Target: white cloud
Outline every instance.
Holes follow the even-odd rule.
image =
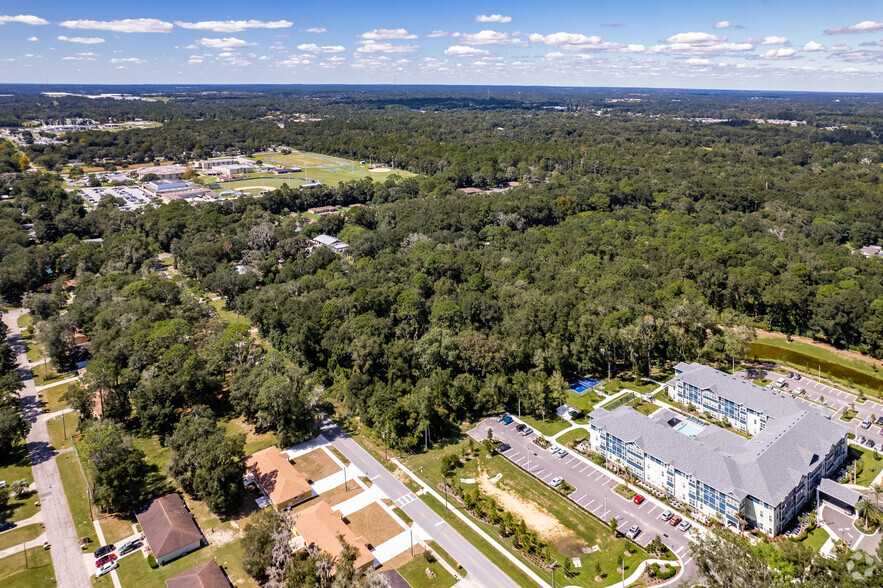
[[[771,49],[760,55],[759,58],[767,60],[785,60],[795,58],[796,50],[792,48],[780,48],[778,49]]]
[[[38,37],[34,36],[27,38],[27,41],[31,42],[35,42],[39,41]]]
[[[94,37],[85,38],[87,37],[69,37],[61,35],[57,37],[57,40],[75,43],[84,44],[96,44],[103,43],[106,41],[102,38]]]
[[[320,46],[314,43],[310,43],[308,44],[301,44],[297,46],[297,50],[309,53],[340,53],[345,51],[345,47],[341,46]]]
[[[664,43],[652,47],[647,50],[648,54],[688,55],[703,56],[712,56],[726,53],[750,51],[754,48],[753,44],[748,42],[738,43],[729,43],[727,37],[701,32],[687,32],[674,35],[666,39]]]
[[[132,58],[112,58],[109,63],[129,63],[142,64],[148,61],[144,59],[131,57]]]
[[[786,45],[790,43],[787,37],[775,36],[767,36],[758,44],[763,45]]]
[[[217,49],[228,49],[256,45],[258,43],[250,43],[234,37],[227,38],[221,38],[219,39],[203,38],[196,42],[205,47]]]
[[[20,23],[30,25],[46,25],[50,24],[49,21],[39,17],[31,15],[18,15],[14,16],[4,15],[0,15],[0,25],[8,23]]]
[[[174,27],[172,23],[152,18],[139,18],[137,19],[127,19],[111,21],[79,20],[70,20],[59,23],[59,26],[76,29],[88,29],[103,30],[121,33],[170,33]]]
[[[311,27],[313,28],[302,29],[301,32],[315,33],[318,34],[327,32],[327,29],[324,27]]]
[[[382,42],[378,42],[371,40],[366,41],[360,41],[361,46],[356,50],[359,53],[407,53],[419,51],[420,47],[416,45],[399,45]]]
[[[216,32],[227,33],[239,32],[251,29],[273,29],[288,28],[294,25],[292,22],[286,20],[272,21],[267,22],[258,20],[229,20],[225,21],[209,21],[189,22],[175,21],[175,25],[184,29],[199,30],[208,30]]]
[[[860,46],[874,46],[883,47],[883,40],[878,40],[876,41],[861,42]]]
[[[724,21],[720,21],[714,25],[713,26],[714,29],[728,29],[732,27],[732,24],[727,20],[722,20]]]
[[[710,60],[702,58],[690,58],[684,61],[687,65],[695,65],[702,66],[711,65],[712,62]]]
[[[871,33],[881,31],[883,31],[883,22],[867,21],[863,21],[854,25],[829,28],[824,31],[825,33],[830,35],[839,34],[850,34]]]
[[[435,30],[431,32],[426,34],[425,33],[425,37],[430,38],[436,38],[448,36],[451,34],[447,31],[439,30]]]
[[[624,52],[639,52],[645,49],[643,45],[628,45],[604,41],[600,36],[588,36],[581,34],[560,32],[548,35],[529,34],[530,42],[551,45],[559,49],[569,51],[601,51]]]
[[[82,56],[67,56],[62,58],[63,61],[96,61],[96,58],[92,57]]]
[[[80,56],[93,57],[98,56],[98,54],[93,52],[78,52],[77,55]]]
[[[512,21],[511,17],[498,14],[487,15],[481,14],[482,15],[477,15],[474,19],[475,22],[480,22],[484,23],[488,22],[503,23],[508,23]]]
[[[450,47],[444,51],[445,55],[456,57],[475,57],[489,55],[489,51],[476,48],[464,45],[456,45]]]
[[[204,62],[204,58],[200,56],[191,56],[188,61],[189,64],[200,64]]]
[[[314,57],[310,55],[290,55],[288,59],[276,62],[282,66],[289,67],[301,65],[308,65],[312,64],[311,59]]]
[[[851,47],[847,45],[843,44],[836,44],[832,46],[826,51],[834,53],[850,51]]]
[[[512,45],[527,46],[527,43],[521,39],[513,38],[507,33],[500,32],[489,30],[483,30],[478,33],[471,34],[469,33],[455,33],[451,36],[458,38],[460,43],[471,45]]]
[[[409,33],[406,29],[402,28],[396,29],[375,29],[359,35],[359,38],[363,39],[376,41],[381,40],[404,40],[417,38],[417,35]]]
[[[819,43],[814,41],[809,41],[803,46],[802,50],[808,52],[812,52],[825,51],[826,49],[825,45]]]
[[[332,56],[328,58],[327,57],[327,61],[335,64],[345,62],[346,60],[347,59],[341,56]]]

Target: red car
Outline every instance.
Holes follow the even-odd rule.
[[[117,556],[112,553],[105,556],[96,561],[96,567],[100,567],[117,559]]]
[[[645,499],[642,495],[638,494],[634,496],[633,502],[638,505],[639,505],[644,502]]]
[[[683,519],[679,516],[675,515],[669,520],[669,524],[674,527],[678,525],[681,521]]]

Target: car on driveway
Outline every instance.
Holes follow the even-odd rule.
[[[633,540],[634,539],[639,535],[641,531],[639,527],[636,525],[632,525],[628,530],[626,533],[626,537]]]
[[[678,529],[683,532],[685,532],[690,529],[692,525],[690,521],[686,520],[684,520],[678,525]]]
[[[104,556],[114,551],[115,547],[112,543],[101,547],[96,550],[93,554],[96,559],[99,559]]]
[[[140,547],[140,541],[135,540],[126,543],[120,548],[118,552],[120,556],[124,555]],[[508,448],[505,443],[502,445]],[[497,449],[500,451],[500,448]]]
[[[500,453],[504,453],[506,451],[510,449],[510,445],[506,443],[503,443],[496,448],[496,451]]]
[[[100,567],[108,563],[115,561],[118,557],[112,553],[101,558],[95,562],[96,567]]]
[[[662,513],[660,518],[664,521],[668,521],[673,515],[673,513],[669,510],[667,510]]]
[[[110,572],[118,567],[118,562],[114,561],[104,565],[98,569],[96,573],[96,577],[100,577]]]
[[[555,476],[557,477],[552,478],[549,483],[553,488],[557,488],[562,482],[564,480],[560,477]]]
[[[671,526],[676,527],[682,521],[682,517],[678,516],[679,515],[675,515],[668,521]]]
[[[639,505],[644,502],[645,498],[641,495],[640,494],[636,494],[633,499],[633,502],[638,505]]]

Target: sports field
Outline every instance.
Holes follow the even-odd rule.
[[[369,177],[376,180],[383,180],[395,173],[403,178],[416,175],[404,170],[391,170],[384,168],[369,169],[369,165],[339,157],[313,153],[296,151],[289,154],[271,153],[256,154],[250,159],[263,161],[265,164],[300,167],[304,171],[286,176],[263,174],[249,174],[248,179],[222,184],[223,189],[241,189],[245,187],[260,186],[271,188],[279,187],[283,182],[294,187],[304,183],[308,183],[307,179],[334,186],[341,182]]]

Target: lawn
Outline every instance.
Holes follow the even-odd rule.
[[[23,331],[33,324],[33,319],[31,313],[25,313],[21,315],[17,320],[17,324],[19,328]]]
[[[50,439],[50,444],[56,449],[60,449],[69,447],[69,442],[67,437],[76,431],[79,421],[79,414],[75,412],[70,412],[58,417],[55,417],[46,421]]]
[[[524,416],[520,418],[529,426],[545,435],[550,436],[554,435],[566,429],[571,426],[570,422],[555,415],[551,418],[547,418],[546,421],[529,416]]]
[[[639,401],[638,403],[631,405],[640,413],[649,416],[661,408],[657,404],[650,402]]]
[[[276,445],[277,440],[275,432],[271,431],[259,434],[255,433],[253,425],[246,423],[242,417],[225,422],[226,434],[229,436],[242,433],[246,435],[245,454],[249,455],[266,448]]]
[[[635,400],[636,397],[631,393],[629,392],[603,405],[602,407],[607,410],[612,412],[613,411],[620,407],[630,403]]]
[[[405,531],[383,508],[379,503],[375,502],[363,508],[346,516],[350,528],[356,537],[363,536],[370,545],[375,548]]]
[[[32,524],[23,527],[19,527],[2,533],[0,533],[0,550],[4,550],[26,541],[31,541],[41,535],[44,531],[42,524]]]
[[[133,437],[133,442],[136,447],[145,453],[148,470],[148,474],[145,480],[145,495],[155,496],[172,488],[166,477],[167,466],[170,458],[170,449],[166,447],[162,447],[156,437]]]
[[[115,515],[106,515],[102,514],[99,519],[104,536],[107,543],[119,543],[120,541],[129,537],[135,533],[132,526],[136,523],[134,516],[127,518]]]
[[[26,358],[32,363],[36,363],[45,358],[46,356],[44,348],[42,344],[28,339],[27,344]]]
[[[808,536],[799,542],[810,548],[815,552],[819,552],[829,537],[828,533],[820,527],[816,527],[806,535]]]
[[[426,588],[449,588],[456,583],[455,578],[437,561],[430,563],[421,555],[414,558],[406,564],[397,568],[398,571],[407,582],[413,587]],[[427,568],[436,576],[430,579],[426,572]]]
[[[71,383],[52,386],[41,391],[44,409],[48,412],[51,413],[68,407],[68,403],[62,400],[61,398],[68,389]]]
[[[856,477],[856,484],[862,486],[869,486],[873,480],[880,472],[883,467],[883,459],[879,460],[875,459],[875,452],[859,448],[854,446],[849,446],[849,459],[859,459],[863,465],[862,472]]]
[[[832,363],[840,364],[875,377],[882,377],[878,368],[874,370],[875,364],[872,360],[864,361],[854,358],[845,357],[835,352],[823,347],[800,341],[793,340],[789,342],[787,339],[778,337],[760,337],[755,341],[758,343],[793,351]]]
[[[66,379],[70,378],[76,375],[75,371],[59,374],[54,369],[49,366],[49,362],[44,362],[31,370],[35,385],[39,387]]]
[[[580,428],[566,433],[562,435],[556,439],[556,443],[561,445],[565,445],[571,441],[575,441],[579,439],[589,439],[589,432],[585,429]]]
[[[307,475],[310,481],[315,482],[341,471],[339,467],[328,454],[321,449],[315,449],[296,458],[292,463],[297,470]]]
[[[612,395],[624,389],[630,390],[644,394],[651,394],[660,387],[659,385],[653,382],[645,382],[637,383],[633,381],[623,381],[617,378],[615,378],[604,383],[604,390],[608,395]]]
[[[85,482],[83,477],[74,452],[69,452],[55,457],[78,537],[90,537],[95,546],[98,540],[90,515],[91,510]]]
[[[10,487],[15,480],[26,479],[29,483],[33,483],[33,476],[25,446],[19,445],[14,450],[13,455],[3,457],[4,465],[0,466],[0,480],[5,481]],[[0,513],[0,522],[11,521],[15,522],[27,519],[34,515],[40,509],[34,504],[38,500],[35,494],[29,493],[17,499],[10,496],[7,508]]]
[[[23,551],[0,560],[0,580],[5,588],[33,588],[53,585],[55,575],[51,560],[51,552],[40,547],[28,548],[26,557]]]
[[[247,318],[235,312],[226,309],[226,303],[224,299],[210,300],[210,303],[218,312],[219,316],[225,321],[230,324],[241,323],[251,325]]]
[[[599,401],[603,399],[603,396],[591,390],[589,390],[582,396],[577,395],[574,391],[568,391],[567,403],[586,413],[589,413]]]
[[[480,450],[477,458],[470,460],[454,472],[454,479],[473,477],[479,479],[483,473],[489,478],[502,473],[502,478],[495,487],[506,495],[496,499],[498,503],[517,515],[525,518],[535,516],[538,522],[533,524],[549,527],[548,523],[557,521],[563,529],[547,537],[559,563],[569,557],[580,557],[583,572],[568,580],[569,584],[580,586],[598,586],[594,581],[596,563],[600,564],[602,571],[602,585],[608,585],[612,577],[616,576],[617,558],[631,543],[624,539],[611,539],[611,533],[606,525],[572,502],[514,465],[501,455],[488,459]],[[432,485],[440,483],[442,479],[437,463],[442,455],[456,452],[461,455],[467,450],[467,442],[463,441],[442,452],[433,451],[406,459],[410,467],[423,470],[421,476]],[[633,554],[627,561],[627,567],[632,569],[646,557],[642,551],[632,548]],[[601,550],[591,554],[583,554],[582,548],[598,544]],[[488,534],[499,537],[497,528],[482,524]],[[511,538],[498,540],[511,548]],[[511,564],[506,564],[506,569],[511,569]]]

